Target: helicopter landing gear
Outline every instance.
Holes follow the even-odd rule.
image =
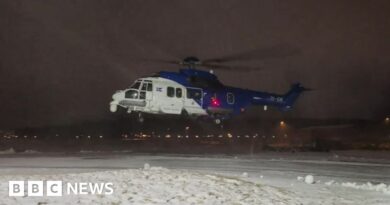
[[[215,121],[214,122],[217,128],[223,130],[224,128],[224,121],[222,119],[218,118],[217,118],[213,120]]]
[[[184,108],[181,112],[181,117],[185,119],[190,117],[190,116],[186,110]]]
[[[213,116],[212,114],[212,120],[214,124],[215,125],[221,129],[224,129],[227,125],[231,116],[229,115],[218,114],[214,114]]]
[[[145,120],[145,119],[142,113],[140,112],[138,112],[137,115],[137,120],[139,123],[143,123]]]
[[[213,122],[217,125],[222,125],[224,120],[225,119],[223,115],[219,114],[213,114],[212,117]]]

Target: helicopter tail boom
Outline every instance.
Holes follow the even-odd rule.
[[[283,107],[280,109],[285,110],[287,110],[291,109],[295,102],[302,92],[310,90],[301,85],[300,83],[297,83],[292,85],[290,90],[283,96],[284,100]]]

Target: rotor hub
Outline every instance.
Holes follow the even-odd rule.
[[[201,64],[201,60],[200,62],[199,58],[193,56],[189,56],[189,57],[184,58],[182,62],[183,65],[187,65],[192,66],[199,65]]]

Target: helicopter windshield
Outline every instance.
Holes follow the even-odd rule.
[[[141,82],[139,81],[137,81],[133,83],[130,87],[130,88],[137,89],[138,90],[140,86]]]
[[[138,91],[134,90],[130,89],[132,90],[127,90],[125,93],[125,98],[132,99],[138,99]]]

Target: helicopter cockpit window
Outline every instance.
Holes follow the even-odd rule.
[[[182,89],[180,88],[176,88],[176,97],[178,98],[182,98]]]
[[[134,90],[129,90],[125,92],[125,98],[132,99],[138,99],[138,91]]]
[[[147,87],[147,91],[153,91],[153,88],[152,83],[148,83]]]
[[[138,89],[139,89],[140,86],[140,82],[136,82],[129,88]]]
[[[172,87],[168,87],[167,90],[167,96],[170,97],[174,97],[175,93],[175,89]]]
[[[235,100],[235,97],[233,93],[227,93],[227,103],[230,104],[234,104]]]
[[[142,85],[142,86],[141,90],[144,91],[146,91],[147,87],[148,84],[144,82]]]
[[[202,96],[201,90],[197,89],[187,88],[187,98],[190,99],[199,100],[203,97]]]

